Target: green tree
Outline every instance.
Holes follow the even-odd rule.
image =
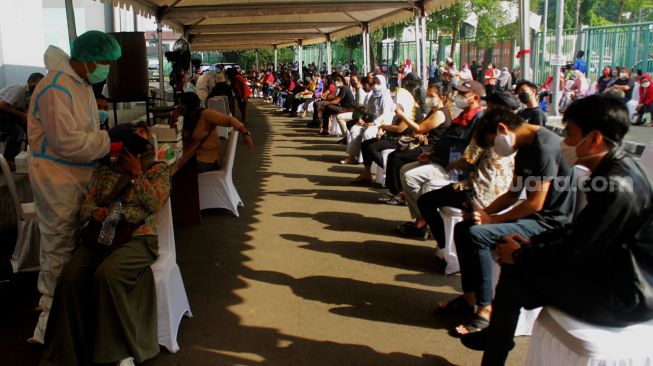
[[[427,29],[432,29],[438,34],[451,35],[452,42],[450,56],[453,57],[460,30],[462,23],[469,13],[469,4],[461,2],[457,2],[449,7],[429,15]],[[442,48],[444,45],[440,45]]]

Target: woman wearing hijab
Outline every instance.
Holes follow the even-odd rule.
[[[507,67],[503,67],[497,79],[496,90],[507,91],[510,87],[512,83],[512,78],[509,72]]]
[[[357,124],[350,129],[347,150],[348,156],[339,163],[344,164],[357,164],[361,153],[361,142],[376,138],[379,125],[392,124],[394,104],[389,91],[386,86],[386,79],[381,74],[373,77],[373,85],[371,94],[368,99],[365,112]]]
[[[139,363],[158,354],[156,295],[151,267],[158,255],[157,226],[157,213],[168,199],[170,190],[170,171],[166,163],[156,162],[154,149],[149,140],[149,133],[145,125],[126,124],[115,127],[109,133],[112,143],[111,158],[104,158],[94,171],[80,213],[82,228],[80,232],[94,232],[90,227],[103,228],[94,235],[80,235],[83,239],[64,268],[56,289],[45,338],[45,350],[40,365],[87,365],[93,363],[117,363],[121,365],[134,365],[134,360]],[[114,233],[107,235],[106,227],[114,227]],[[114,220],[118,222],[115,226],[108,223]]]

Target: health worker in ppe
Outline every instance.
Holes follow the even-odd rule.
[[[106,131],[100,131],[99,113],[91,85],[106,80],[111,62],[121,57],[121,47],[113,37],[100,31],[88,31],[71,42],[71,57],[57,47],[49,46],[44,55],[44,61],[48,73],[34,90],[28,114],[28,138],[33,154],[29,170],[30,180],[40,232],[40,271],[38,279],[38,288],[41,294],[39,306],[42,310],[33,337],[28,341],[42,344],[57,279],[76,245],[76,233],[80,208],[97,159],[109,154],[110,140]]]

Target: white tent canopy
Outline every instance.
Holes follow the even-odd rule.
[[[185,34],[194,50],[238,50],[294,46],[300,43],[306,45],[325,42],[328,36],[333,40],[360,33],[362,26],[367,25],[371,31],[386,25],[414,19],[415,14],[414,10],[423,7],[426,12],[434,11],[449,5],[457,0],[429,0],[419,1],[397,0],[226,0],[99,0],[123,7],[130,6],[143,15],[154,17],[177,31]]]

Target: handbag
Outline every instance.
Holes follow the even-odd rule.
[[[398,151],[407,151],[415,149],[421,146],[421,141],[412,136],[406,135],[404,135],[397,138]]]

